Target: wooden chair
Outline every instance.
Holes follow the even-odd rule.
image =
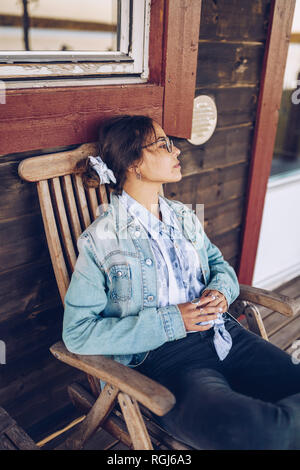
[[[71,400],[86,416],[63,446],[70,449],[80,449],[88,439],[100,426],[113,435],[126,445],[134,449],[190,449],[190,447],[176,440],[159,427],[152,418],[151,412],[161,416],[167,413],[174,406],[175,398],[169,390],[135,370],[104,356],[77,355],[69,352],[60,340],[49,349],[57,359],[83,371],[87,374],[91,389],[91,393],[78,384],[71,384],[68,389]],[[98,205],[108,203],[108,194],[104,185],[86,190],[83,186],[81,176],[74,170],[78,161],[90,155],[97,155],[96,143],[87,143],[74,150],[34,157],[23,160],[19,166],[19,174],[22,179],[31,182],[36,182],[43,221],[53,267],[61,299],[63,303],[78,253],[76,242],[81,233],[98,215]],[[245,285],[240,285],[240,297],[229,307],[229,312],[236,317],[245,314],[249,329],[267,339],[267,335],[259,312],[258,305],[272,309],[288,317],[296,314],[297,304],[294,299],[265,290]],[[106,382],[104,389],[100,391],[99,378]]]

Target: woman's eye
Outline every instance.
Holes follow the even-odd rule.
[[[167,147],[167,145],[165,144],[161,145],[160,148],[162,148],[166,149]]]

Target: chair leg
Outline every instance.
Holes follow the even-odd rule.
[[[89,412],[86,417],[79,426],[77,430],[66,440],[64,447],[67,449],[78,450],[82,448],[84,444],[94,433],[97,429],[106,419],[113,408],[117,397],[120,390],[110,384],[106,384],[103,390],[93,406]]]
[[[74,406],[83,413],[86,414],[89,412],[94,405],[96,400],[92,395],[92,394],[79,384],[73,382],[68,388],[68,392],[71,400]],[[102,428],[122,442],[125,445],[130,448],[132,448],[132,441],[130,436],[127,431],[125,423],[117,416],[113,410],[105,421],[101,425]]]
[[[100,395],[101,392],[100,383],[99,379],[88,374],[87,373],[87,377],[89,384],[90,388],[93,394],[96,398]]]
[[[249,328],[249,330],[255,333],[260,336],[266,340],[268,340],[268,336],[263,323],[259,310],[253,303],[248,303],[244,310],[245,317],[246,317]]]
[[[146,427],[137,402],[126,393],[120,392],[118,395],[118,399],[130,436],[132,440],[133,448],[136,450],[154,450]]]

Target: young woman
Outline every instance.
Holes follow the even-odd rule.
[[[181,181],[180,152],[157,123],[145,116],[120,116],[108,120],[101,128],[99,140],[99,157],[89,157],[85,163],[84,184],[109,183],[112,190],[109,205],[78,239],[79,255],[65,299],[63,339],[69,351],[81,354],[97,354],[106,355],[158,381],[174,393],[176,400],[174,407],[163,417],[154,416],[161,426],[178,439],[198,449],[300,449],[300,364],[294,364],[288,354],[244,328],[228,314],[229,305],[239,296],[239,284],[234,270],[224,259],[219,249],[211,243],[195,213],[179,201],[170,200],[160,195],[162,184]]]

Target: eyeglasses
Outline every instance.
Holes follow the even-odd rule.
[[[173,141],[167,137],[161,137],[155,141],[144,146],[142,146],[142,148],[146,148],[159,142],[165,142],[167,151],[170,153],[172,153],[173,149]]]

